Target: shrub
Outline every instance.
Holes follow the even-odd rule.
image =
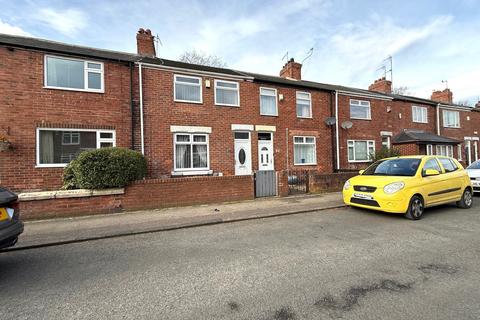
[[[144,178],[147,172],[147,165],[144,156],[138,152],[129,149],[112,147],[114,148],[104,148],[86,151],[83,152],[65,168],[63,177],[65,189],[85,188],[86,189],[98,189],[118,187],[123,187],[135,180]]]
[[[375,153],[371,154],[371,159],[373,162],[386,158],[400,156],[401,154],[399,150],[394,148],[389,148],[383,147],[379,150],[376,150]]]

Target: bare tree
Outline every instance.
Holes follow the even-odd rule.
[[[183,62],[208,66],[224,68],[228,65],[219,57],[215,55],[209,55],[203,52],[199,52],[194,49],[189,51],[186,51],[180,56],[179,61]]]
[[[410,87],[404,86],[393,87],[392,92],[393,94],[404,95],[411,95],[411,91],[410,93],[409,88]]]

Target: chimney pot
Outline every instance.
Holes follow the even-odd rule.
[[[448,88],[447,88],[442,91],[438,90],[434,90],[432,93],[431,98],[431,100],[439,102],[448,103],[453,103],[453,95],[452,91]]]
[[[392,92],[392,82],[388,80],[387,81],[385,77],[381,77],[377,79],[368,87],[368,90],[373,91],[381,92],[384,93],[388,93],[388,94]]]
[[[285,78],[299,80],[301,80],[301,72],[302,64],[299,63],[294,61],[294,58],[290,58],[286,64],[285,64],[280,72],[280,77]]]
[[[137,44],[137,52],[139,55],[151,57],[155,57],[156,55],[155,47],[154,42],[154,38],[151,34],[151,30],[149,29],[139,28],[139,29],[136,36]]]

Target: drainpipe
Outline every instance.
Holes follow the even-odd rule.
[[[144,124],[143,103],[143,99],[142,78],[142,63],[139,63],[139,95],[140,115],[140,127],[141,133],[140,131],[141,143],[141,152],[144,156],[145,153],[144,138]]]
[[[437,135],[440,135],[440,118],[439,114],[440,104],[437,104],[436,113],[437,130]]]
[[[135,113],[134,109],[133,92],[133,75],[134,65],[131,61],[129,64],[130,74],[130,98],[131,118],[131,149],[134,150],[135,148],[135,117],[134,113]]]
[[[289,132],[288,134],[289,130],[290,129],[286,128],[286,163],[287,167],[286,165],[286,170],[289,170]]]
[[[336,138],[335,136],[336,142],[336,170],[337,172],[340,168],[340,158],[339,153],[340,155],[339,142],[339,117],[338,112],[339,114],[338,107],[338,91],[335,91],[335,132]]]

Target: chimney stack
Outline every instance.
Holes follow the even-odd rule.
[[[154,38],[151,33],[151,29],[146,29],[140,28],[137,33],[136,37],[137,41],[137,53],[140,55],[150,57],[154,57],[156,56],[156,52],[154,42]]]
[[[295,62],[293,58],[291,58],[283,67],[281,71],[280,72],[280,77],[288,79],[301,80],[301,72],[302,64]]]
[[[432,92],[431,99],[431,100],[439,102],[448,103],[453,103],[453,94],[448,87],[442,91],[437,90]]]
[[[392,93],[392,82],[384,77],[383,77],[374,81],[374,83],[369,86],[367,90],[374,91],[388,94]]]

